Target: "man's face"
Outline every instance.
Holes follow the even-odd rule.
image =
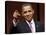
[[[34,12],[34,11],[31,6],[25,6],[23,7],[22,8],[22,15],[26,20],[30,21],[32,19]]]

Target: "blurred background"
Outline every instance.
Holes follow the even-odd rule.
[[[19,2],[15,1],[17,2],[13,1],[6,1],[5,4],[5,33],[10,33],[12,28],[12,24],[13,26],[12,22],[13,18],[13,14],[15,10],[19,10],[20,13],[22,9],[21,8],[22,4],[24,3],[28,3],[32,4],[32,6],[34,10],[35,14],[34,12],[34,20],[36,21],[40,21],[41,27],[42,25],[42,28],[43,32],[45,28],[44,27],[45,22],[44,24],[45,21],[44,20],[45,16],[44,18],[45,13],[44,15],[45,9],[45,4],[44,3],[40,3],[30,2]]]

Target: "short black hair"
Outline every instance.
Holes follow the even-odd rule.
[[[22,7],[27,6],[31,6],[33,10],[32,4],[28,3],[24,3],[23,5],[22,3]]]

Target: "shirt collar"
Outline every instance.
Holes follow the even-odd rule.
[[[26,21],[29,27],[31,27],[32,26],[33,30],[30,28],[32,32],[35,32],[37,30],[35,29],[35,23],[33,19],[31,20],[31,22],[29,23],[27,20]],[[30,24],[32,25],[30,26]],[[33,30],[35,30],[33,31]]]
[[[33,18],[30,23],[34,24],[35,23]],[[28,23],[29,23],[27,20],[25,21]]]

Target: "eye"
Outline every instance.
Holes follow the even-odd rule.
[[[27,11],[24,11],[24,13],[27,13]]]
[[[28,12],[31,12],[31,10],[28,10]]]

